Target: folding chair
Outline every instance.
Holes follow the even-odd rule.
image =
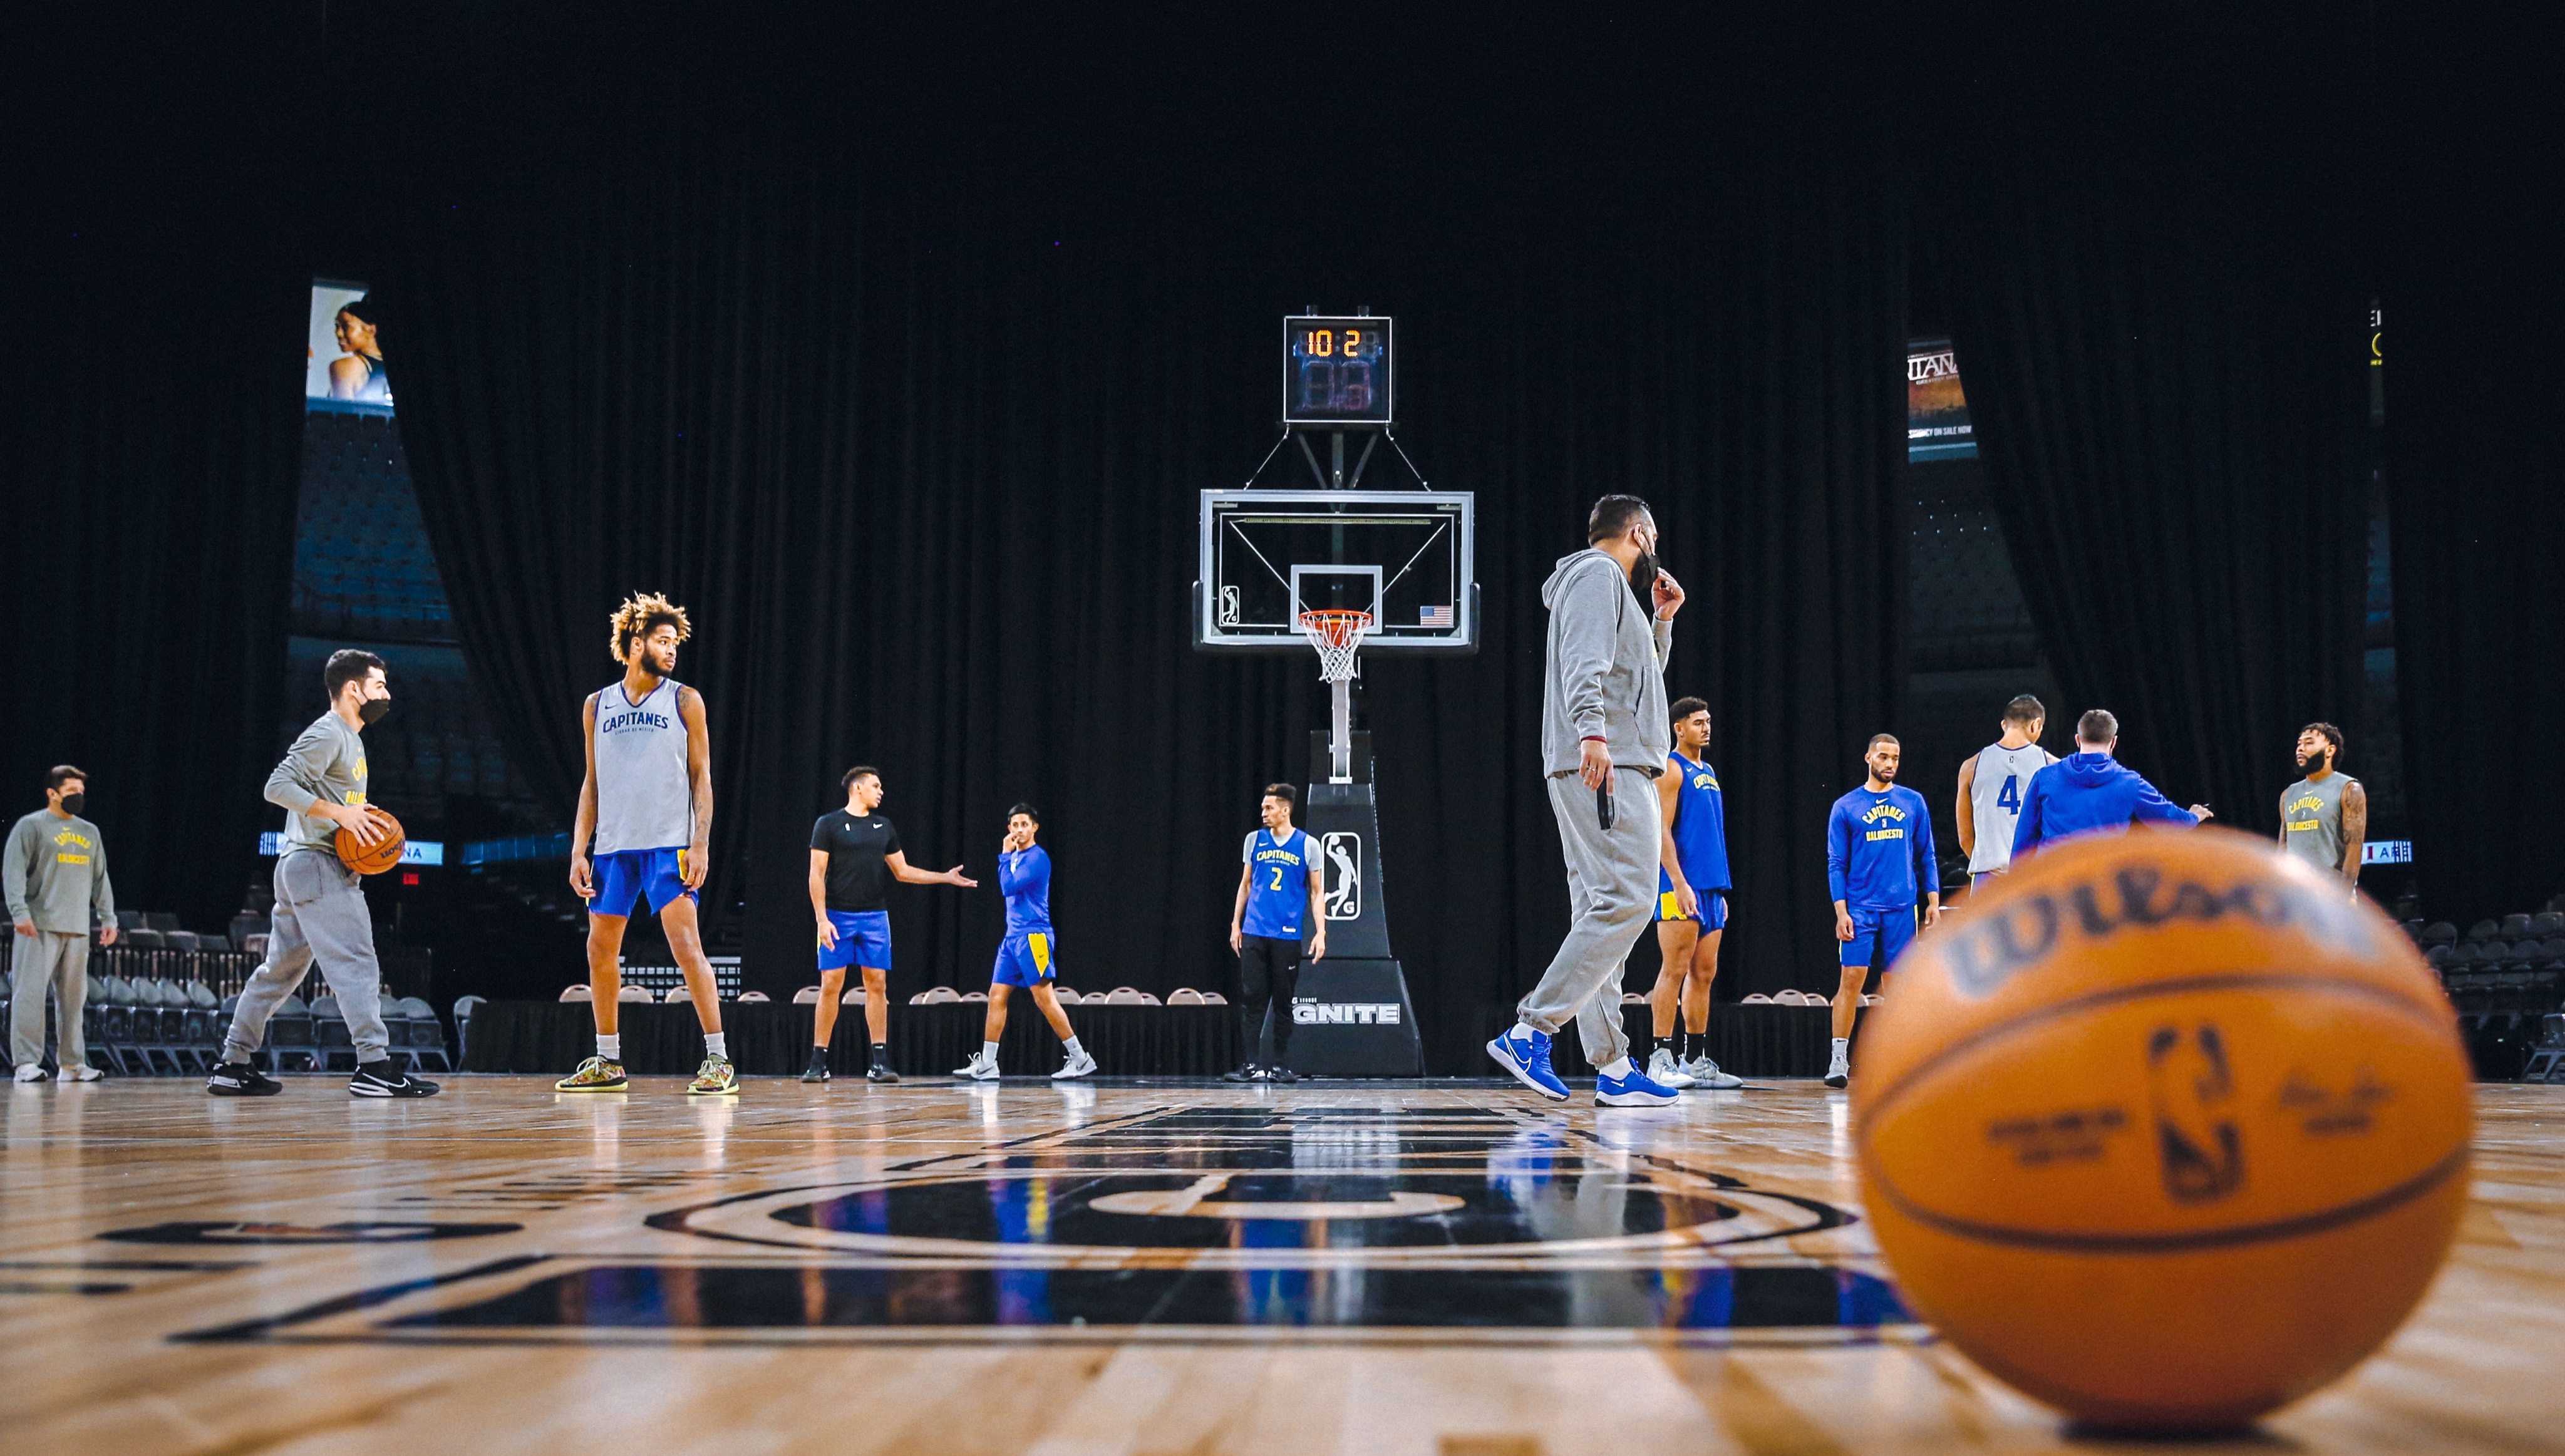
[[[314,1069],[325,1072],[333,1070],[335,1062],[344,1055],[351,1072],[358,1064],[358,1057],[341,1007],[335,995],[325,993],[309,1005],[314,1032]]]
[[[271,1072],[283,1072],[286,1057],[300,1058],[306,1070],[317,1070],[321,1064],[315,1040],[315,1017],[298,996],[288,995],[268,1022],[264,1050]]]
[[[441,1071],[453,1071],[455,1064],[446,1049],[442,1025],[431,1005],[419,998],[409,996],[398,1003],[407,1025],[409,1061],[413,1070],[426,1070],[426,1059],[433,1057]]]

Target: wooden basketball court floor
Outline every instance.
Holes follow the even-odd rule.
[[[191,1081],[15,1087],[0,1094],[0,1440],[27,1453],[625,1452],[1453,1453],[1632,1452],[1880,1453],[2141,1449],[2068,1430],[1909,1321],[1861,1223],[1843,1095],[1789,1082],[1640,1111],[1547,1105],[1511,1087],[1120,1085],[753,1082],[737,1102],[689,1100],[666,1079],[617,1096],[562,1097],[541,1079],[458,1077],[425,1102],[358,1101],[321,1078],[265,1101],[211,1100]],[[2353,1376],[2213,1452],[2565,1451],[2565,1088],[2483,1088],[2473,1199],[2457,1252],[2414,1321]]]

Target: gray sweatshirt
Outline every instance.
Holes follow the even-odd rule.
[[[1579,767],[1581,739],[1601,737],[1616,767],[1640,769],[1653,777],[1664,770],[1673,743],[1662,674],[1671,645],[1671,626],[1638,601],[1618,563],[1602,551],[1590,548],[1561,559],[1542,589],[1542,601],[1549,610],[1541,749],[1545,776],[1574,772]]]
[[[360,734],[333,712],[324,712],[296,740],[265,785],[264,798],[289,812],[284,832],[288,852],[298,848],[334,850],[337,824],[302,812],[317,800],[352,806],[366,803],[367,766]]]
[[[12,921],[32,921],[39,930],[67,934],[89,934],[94,912],[99,923],[114,924],[115,906],[101,831],[82,817],[62,818],[42,809],[18,820],[8,836],[0,881]]]

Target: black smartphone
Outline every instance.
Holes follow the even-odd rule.
[[[1596,790],[1596,796],[1599,824],[1601,829],[1606,832],[1612,830],[1615,820],[1615,809],[1608,779],[1604,785]]]

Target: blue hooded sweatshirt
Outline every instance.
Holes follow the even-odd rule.
[[[2199,824],[2197,816],[2165,799],[2147,780],[2105,753],[2079,752],[2035,773],[2024,795],[2012,846],[2016,857],[2048,843],[2079,834],[2123,831],[2132,823],[2153,822],[2189,828]]]

